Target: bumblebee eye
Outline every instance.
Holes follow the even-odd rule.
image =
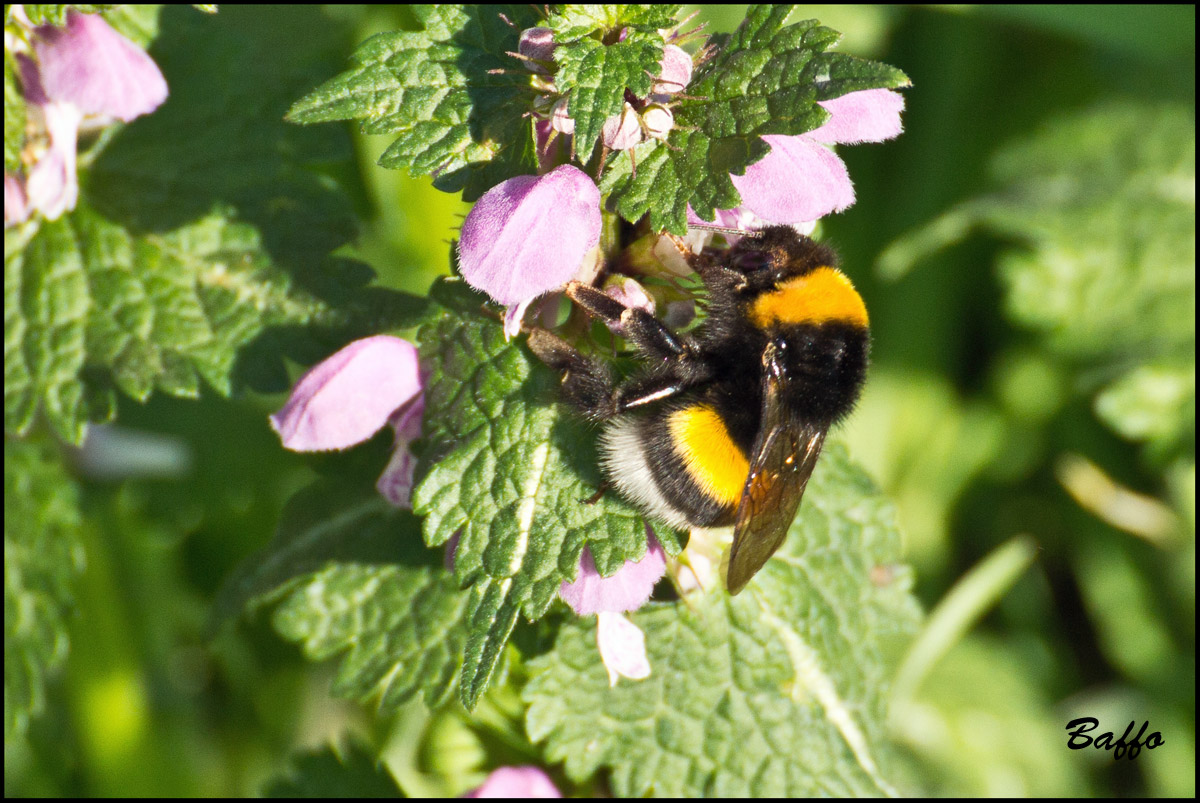
[[[749,274],[758,272],[769,266],[771,262],[770,256],[767,252],[748,250],[739,253],[732,257],[732,262],[733,266],[742,273]]]

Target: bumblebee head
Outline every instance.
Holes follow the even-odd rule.
[[[842,323],[864,329],[869,325],[865,305],[850,281],[837,267],[837,256],[832,249],[796,232],[788,226],[775,226],[764,229],[755,237],[744,237],[728,251],[725,265],[745,277],[738,290],[749,318],[761,329],[792,325]]]
[[[789,226],[773,226],[764,229],[755,236],[742,237],[727,253],[727,263],[729,267],[744,275],[746,279],[744,290],[750,293],[767,292],[789,279],[804,275],[822,267],[837,267],[837,256],[832,249],[798,233]]]

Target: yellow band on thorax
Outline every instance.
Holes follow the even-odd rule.
[[[776,288],[759,296],[751,306],[750,317],[757,326],[765,328],[775,323],[792,324],[838,322],[850,323],[864,328],[868,327],[868,317],[864,302],[847,277],[834,267],[822,266],[802,276],[785,281]]]
[[[708,497],[726,505],[736,505],[740,499],[749,471],[749,460],[731,437],[722,419],[714,409],[707,405],[695,405],[673,412],[670,416],[668,425],[672,443],[676,452],[683,461],[690,476]]]

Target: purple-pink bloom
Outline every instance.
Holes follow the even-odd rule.
[[[644,141],[645,137],[640,116],[630,103],[626,102],[621,112],[607,118],[602,127],[601,136],[602,140],[607,147],[617,151],[630,149]]]
[[[377,491],[394,506],[405,509],[411,509],[411,493],[414,483],[416,459],[410,449],[412,442],[420,437],[424,406],[424,394],[420,393],[404,404],[391,416],[388,422],[395,432],[392,456],[376,484]]]
[[[659,75],[656,79],[651,91],[651,99],[657,102],[665,102],[668,96],[682,92],[691,81],[693,70],[693,59],[689,54],[677,45],[669,44],[665,46],[660,65]]]
[[[484,292],[501,304],[514,305],[559,287],[574,277],[586,254],[598,244],[601,225],[599,190],[588,175],[572,165],[561,165],[543,176],[519,176],[505,181],[485,193],[476,203],[464,222],[459,243],[459,263],[463,276],[470,285]]]
[[[534,766],[521,766],[517,767],[500,767],[492,772],[481,786],[462,796],[466,798],[561,798],[561,794],[543,770]]]
[[[665,554],[661,546],[648,530],[648,546],[646,554],[639,562],[628,561],[609,578],[602,577],[598,572],[589,549],[585,547],[582,553],[576,581],[569,583],[564,582],[560,588],[560,596],[579,616],[602,612],[622,612],[635,610],[643,605],[649,598],[655,585],[665,572]]]
[[[5,172],[4,177],[4,217],[5,227],[25,221],[29,215],[29,210],[27,205],[24,187],[19,178]]]
[[[518,46],[518,51],[522,56],[539,61],[551,61],[557,46],[553,38],[553,30],[546,27],[534,27],[522,31],[519,37]]]
[[[798,136],[770,135],[762,137],[772,148],[765,158],[747,167],[744,176],[730,175],[742,198],[741,207],[769,224],[793,224],[813,221],[830,213],[843,210],[854,202],[854,193],[845,164],[826,145],[881,141],[897,136],[901,130],[900,115],[904,102],[901,94],[888,90],[878,89],[856,92],[821,104],[832,116],[819,128]]]
[[[46,97],[51,100],[71,103],[86,115],[107,115],[127,122],[157,108],[167,97],[168,87],[157,65],[145,52],[115,30],[98,14],[83,14],[71,9],[68,13],[65,27],[43,26],[36,29],[33,40]]]
[[[52,101],[40,107],[49,142],[49,146],[29,169],[25,189],[29,208],[38,210],[47,220],[55,220],[76,206],[79,192],[76,167],[77,137],[82,118],[80,111],[69,103]]]
[[[422,388],[415,345],[396,337],[380,335],[354,341],[307,372],[297,383],[284,407],[270,418],[271,425],[280,435],[285,447],[297,451],[317,451],[343,449],[366,440],[386,424],[399,408],[413,401]]]
[[[645,650],[645,635],[635,624],[619,613],[603,611],[598,613],[597,630],[597,646],[609,677],[610,687],[616,686],[619,677],[626,677],[633,680],[642,680],[650,676],[651,669]]]

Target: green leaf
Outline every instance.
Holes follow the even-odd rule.
[[[1096,415],[1116,432],[1131,440],[1148,441],[1163,449],[1194,439],[1195,427],[1195,361],[1175,363],[1167,362],[1138,366],[1102,390],[1095,399]]]
[[[992,171],[1001,187],[997,193],[970,200],[891,246],[881,259],[881,269],[897,276],[931,251],[962,239],[976,227],[983,227],[1023,244],[1005,253],[1000,262],[1008,313],[1016,322],[1041,333],[1059,354],[1094,360],[1170,354],[1195,356],[1195,125],[1192,110],[1168,105],[1119,104],[1102,106],[1060,118],[1035,135],[1004,147],[993,160]]]
[[[666,145],[656,145],[632,167],[627,154],[618,160],[605,184],[612,187],[618,213],[632,222],[649,213],[651,227],[684,234],[688,204],[703,218],[712,219],[715,210],[737,207],[741,200],[728,174],[743,174],[746,167],[764,157],[770,149],[760,136],[771,134],[797,135],[821,126],[829,116],[817,103],[859,90],[908,86],[908,78],[900,71],[886,65],[828,51],[841,35],[810,20],[784,26],[792,6],[751,6],[743,23],[720,47],[716,54],[699,66],[685,98],[673,107],[676,123]]]
[[[465,199],[472,201],[493,185],[512,176],[537,172],[530,125],[522,119],[532,101],[528,78],[517,59],[506,54],[516,50],[520,30],[536,24],[539,15],[529,6],[444,5],[415,9],[424,31],[380,33],[363,43],[352,56],[353,66],[294,103],[287,118],[300,124],[359,118],[365,133],[398,135],[378,161],[382,166],[435,176],[435,186],[446,191],[464,190]]]
[[[331,745],[318,749],[292,754],[289,768],[282,774],[269,781],[262,793],[266,798],[303,799],[356,798],[397,798],[403,796],[395,781],[385,767],[368,747],[357,740],[352,739],[343,745]]]
[[[136,236],[108,221],[82,202],[71,215],[41,225],[23,245],[18,230],[6,232],[5,295],[6,430],[19,434],[27,432],[39,407],[61,438],[78,444],[87,420],[103,420],[113,403],[89,401],[88,395],[111,395],[108,381],[135,400],[143,401],[155,390],[182,397],[198,397],[201,377],[222,394],[229,394],[238,352],[270,326],[314,321],[326,309],[318,300],[293,288],[289,275],[272,265],[254,228],[214,216],[162,235]],[[96,378],[96,368],[108,368],[108,375]]]
[[[283,637],[301,643],[308,658],[321,661],[343,654],[332,689],[339,696],[375,704],[386,716],[420,693],[430,707],[440,705],[453,692],[467,637],[466,617],[467,597],[438,558],[421,544],[419,523],[410,513],[391,507],[372,487],[325,480],[298,493],[285,508],[275,539],[265,552],[247,562],[221,592],[216,605],[216,617],[235,616],[244,606],[257,606],[283,598],[273,615],[273,623]]]
[[[895,565],[902,549],[892,507],[835,444],[822,456],[786,544],[740,596],[732,598],[720,591],[693,595],[679,603],[648,606],[630,617],[643,630],[652,674],[644,681],[622,680],[611,689],[595,646],[595,620],[585,619],[563,628],[552,650],[530,663],[534,676],[526,688],[527,728],[534,741],[545,741],[549,760],[564,761],[567,774],[579,782],[604,767],[618,796],[702,797],[776,797],[877,795],[895,793],[885,732],[885,703],[897,657],[917,626],[918,614],[906,568]]]
[[[332,28],[314,8],[281,17],[267,10],[232,7],[213,17],[174,7],[162,9],[156,55],[171,88],[171,100],[152,114],[110,131],[81,163],[81,200],[74,212],[54,222],[28,224],[5,231],[6,431],[27,433],[39,407],[60,437],[77,443],[87,421],[105,421],[113,414],[116,388],[140,401],[154,391],[195,398],[203,381],[224,395],[249,384],[259,390],[282,390],[288,383],[284,354],[309,363],[348,339],[402,324],[419,304],[379,288],[362,288],[372,275],[364,266],[328,256],[354,235],[353,211],[344,192],[311,168],[350,155],[345,131],[300,129],[279,119],[287,104],[341,38],[331,33],[313,37]]]
[[[555,32],[555,40],[558,44],[554,57],[558,67],[554,82],[559,92],[570,96],[569,113],[575,122],[574,146],[579,159],[585,162],[589,159],[606,118],[622,112],[626,89],[639,98],[648,96],[662,57],[664,41],[657,29],[671,26],[677,6],[646,8],[630,6],[569,6],[559,13],[551,15],[546,22]]]
[[[319,661],[344,653],[332,688],[336,695],[362,701],[375,701],[380,715],[388,715],[420,693],[429,707],[436,707],[449,698],[457,679],[467,635],[466,618],[467,598],[451,574],[440,567],[369,566],[338,563],[312,575],[281,603],[272,619],[281,636],[302,644],[308,658]]]
[[[426,386],[426,444],[414,498],[414,510],[425,517],[425,540],[437,546],[460,534],[455,553],[455,572],[461,583],[471,585],[471,633],[463,669],[462,698],[469,708],[486,687],[519,611],[531,621],[544,615],[562,582],[574,579],[583,546],[588,546],[602,575],[611,575],[627,560],[638,560],[646,553],[646,534],[640,514],[611,493],[594,504],[584,504],[600,485],[594,432],[555,402],[558,379],[528,353],[522,342],[505,342],[498,320],[462,311],[471,304],[464,300],[454,308],[443,307],[419,332],[422,365],[432,372]],[[665,530],[658,537],[671,555],[680,549],[674,533]],[[483,298],[463,290],[459,296],[475,297],[475,310]],[[444,290],[461,282],[444,282]]]
[[[15,61],[7,47],[4,53],[4,169],[6,174],[17,174],[21,167],[21,152],[25,141],[26,109],[25,102],[17,82]]]
[[[545,20],[544,24],[555,30],[555,41],[562,43],[570,42],[586,37],[601,39],[606,37],[615,38],[623,29],[647,32],[673,27],[680,6],[675,4],[630,5],[569,4],[561,6]]]
[[[56,449],[5,439],[4,599],[5,603],[5,741],[24,735],[30,720],[44,709],[46,677],[62,663],[68,648],[66,620],[72,605],[71,583],[83,569],[83,552],[77,535],[81,524],[76,485],[62,467]]]

